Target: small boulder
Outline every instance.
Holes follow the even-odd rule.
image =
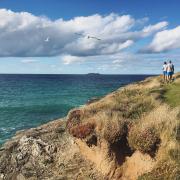
[[[50,155],[54,153],[57,149],[56,146],[52,145],[49,145],[45,147],[45,150],[48,155]]]

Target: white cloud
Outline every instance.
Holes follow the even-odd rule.
[[[136,55],[129,53],[121,53],[111,56],[112,60],[114,61],[111,62],[115,65],[121,65],[125,62],[136,61]]]
[[[141,52],[148,53],[159,53],[169,51],[175,49],[180,48],[180,26],[177,26],[176,28],[168,30],[165,30],[157,33],[153,39],[149,46],[141,50]]]
[[[71,64],[75,62],[82,62],[83,60],[83,58],[81,57],[74,56],[68,55],[66,55],[62,57],[63,63],[67,65]]]
[[[144,29],[142,30],[143,34],[144,32],[146,36],[147,33],[147,35],[158,31],[163,29],[167,27],[168,26],[168,22],[164,21],[162,22],[160,22],[154,25],[150,25],[146,27],[144,27]]]
[[[24,59],[20,61],[23,63],[29,64],[38,62],[38,60],[32,59]]]
[[[77,56],[94,56],[118,53],[123,50],[133,45],[137,40],[163,29],[167,26],[167,22],[162,22],[155,25],[151,25],[141,30],[137,31],[132,30],[136,25],[147,21],[147,18],[143,18],[142,20],[136,19],[129,15],[119,15],[114,13],[104,16],[97,14],[85,17],[76,17],[70,20],[56,19],[58,20],[53,21],[45,17],[35,16],[26,12],[17,13],[6,9],[0,9],[0,57],[24,57],[53,56],[64,55],[66,64],[77,61]],[[86,38],[89,35],[96,36],[102,39],[101,41]],[[85,36],[78,36],[74,33],[81,33]],[[48,36],[49,41],[47,43],[46,40]]]
[[[118,52],[131,46],[134,42],[132,40],[128,40],[122,43],[112,43],[111,45],[107,44],[104,44],[104,48],[101,50],[101,54],[109,54],[118,53]]]

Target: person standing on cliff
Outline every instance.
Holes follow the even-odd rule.
[[[167,79],[168,81],[172,81],[172,79],[174,72],[174,66],[172,62],[170,60],[169,63],[167,65]]]
[[[165,83],[167,80],[167,63],[165,61],[162,68],[163,72],[163,79]]]

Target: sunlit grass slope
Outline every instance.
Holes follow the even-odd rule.
[[[164,95],[165,99],[167,103],[174,107],[179,106],[180,106],[180,83],[175,83],[173,84],[167,85],[166,89],[166,93]]]

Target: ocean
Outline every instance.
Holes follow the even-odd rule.
[[[16,131],[29,128],[35,127],[53,120],[59,118],[65,117],[70,109],[80,106],[84,104],[90,99],[94,97],[101,97],[121,87],[130,83],[142,80],[151,75],[100,75],[96,74],[86,75],[25,75],[1,74],[0,77],[0,144],[3,143],[14,135]]]

